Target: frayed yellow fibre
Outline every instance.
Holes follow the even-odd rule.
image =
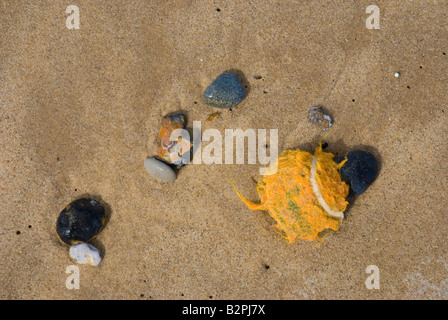
[[[321,195],[331,210],[341,212],[345,210],[347,203],[345,199],[348,193],[348,186],[341,179],[338,171],[345,161],[341,164],[336,164],[333,159],[334,155],[323,151],[321,139],[313,155],[307,152],[299,150],[285,150],[275,163],[275,170],[263,176],[257,183],[257,190],[260,200],[258,204],[248,200],[238,191],[233,183],[229,181],[233,186],[239,198],[252,210],[267,210],[269,214],[276,222],[274,230],[288,242],[293,243],[298,239],[323,241],[326,235],[319,237],[319,233],[326,229],[338,230],[341,220],[333,217],[322,207],[314,191],[311,181],[311,168],[314,156],[316,160],[316,180]]]
[[[237,189],[235,185],[232,181],[228,180],[232,185],[238,196],[251,210],[266,210],[266,208],[261,204],[257,204],[251,201],[246,199]]]

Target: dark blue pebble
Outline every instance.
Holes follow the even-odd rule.
[[[65,208],[61,212],[58,218],[56,228],[59,236],[63,242],[70,245],[77,242],[87,242],[97,235],[105,221],[105,209],[100,203],[92,199],[86,198],[82,198],[72,202]]]
[[[340,170],[340,174],[342,179],[349,184],[352,195],[359,196],[372,184],[376,178],[378,173],[378,163],[374,156],[369,152],[362,150],[357,150],[347,153],[347,161]],[[338,163],[342,162],[346,157],[339,157],[334,160]]]
[[[225,108],[230,108],[235,106],[243,100],[245,95],[244,90],[242,85],[238,79],[234,74],[230,73],[224,73],[215,79],[204,92],[203,98],[206,104],[214,107]]]
[[[183,128],[187,127],[186,126],[186,118],[184,114],[178,113],[174,113],[172,114],[167,115],[163,118],[165,118],[169,119],[170,122],[177,122],[181,124],[182,124]]]

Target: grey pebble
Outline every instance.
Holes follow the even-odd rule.
[[[154,158],[149,158],[145,160],[144,165],[147,171],[155,178],[164,182],[174,182],[176,179],[176,174],[172,168],[166,164],[161,161]]]
[[[208,87],[205,91],[203,97],[205,103],[211,106],[221,108],[231,108],[237,105],[243,100],[245,95],[244,90],[242,85],[238,79],[235,74],[229,73],[223,73],[214,80]]]

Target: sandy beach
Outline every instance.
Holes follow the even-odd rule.
[[[0,0],[0,299],[432,299],[448,299],[448,184],[447,145],[448,103],[448,31],[446,25],[448,7],[440,1],[425,0],[408,3],[404,1],[222,1],[76,1],[80,11],[80,29],[67,29],[66,1],[17,2]],[[229,180],[250,200],[258,202],[256,184],[261,164],[189,164],[180,170],[175,183],[162,183],[152,178],[143,167],[144,159],[153,156],[162,116],[179,110],[186,114],[189,127],[201,120],[202,130],[213,128],[224,134],[225,129],[278,129],[278,151],[298,148],[311,152],[327,132],[307,120],[308,110],[314,106],[324,106],[335,120],[325,139],[329,151],[339,156],[360,147],[373,153],[381,163],[377,180],[350,205],[339,231],[328,234],[323,243],[302,241],[289,244],[273,230],[274,220],[264,211],[251,211],[237,196]],[[87,195],[107,204],[108,222],[93,243],[105,254],[98,267],[79,265],[80,289],[67,289],[67,267],[75,264],[56,232],[56,219],[69,202]],[[232,110],[209,107],[202,98],[205,88],[226,70],[236,73],[245,87],[246,98]],[[366,7],[375,3],[380,10],[380,29],[366,28]],[[366,288],[366,267],[378,266],[380,289]],[[206,122],[211,113],[220,111],[222,115]]]

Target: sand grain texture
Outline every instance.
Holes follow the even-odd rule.
[[[448,41],[446,23],[448,8],[435,1],[377,1],[381,11],[381,30],[368,30],[365,25],[367,1],[338,1],[169,1],[111,1],[106,4],[95,1],[77,1],[82,18],[79,31],[65,28],[67,2],[43,0],[36,4],[0,0],[0,299],[244,299],[448,299],[447,206],[447,93]],[[202,129],[279,129],[279,151],[296,147],[312,152],[324,131],[306,121],[309,107],[323,105],[335,120],[328,137],[329,150],[340,154],[364,145],[381,158],[381,171],[376,183],[352,205],[339,231],[329,235],[320,247],[304,241],[289,245],[272,230],[273,220],[264,212],[251,212],[239,199],[226,179],[231,179],[245,196],[255,201],[259,165],[189,165],[181,170],[175,183],[164,184],[150,178],[142,163],[152,154],[162,115],[178,110],[186,111],[190,127],[194,120],[202,121]],[[110,206],[110,220],[95,242],[106,253],[100,267],[80,266],[81,281],[79,291],[65,288],[66,267],[74,263],[55,231],[56,218],[68,203],[84,195],[99,197]],[[204,121],[216,110],[204,104],[201,97],[206,87],[223,71],[235,70],[244,75],[247,97],[234,110],[223,110],[220,117],[210,122]],[[380,268],[380,290],[366,290],[366,267],[374,264]]]

